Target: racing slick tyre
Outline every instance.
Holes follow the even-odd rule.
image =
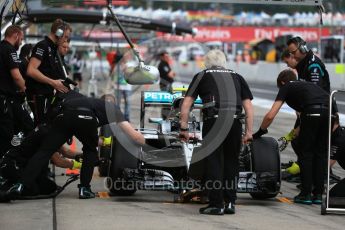
[[[101,158],[99,161],[98,169],[100,177],[106,177],[109,169],[108,170],[109,166],[109,160]]]
[[[115,195],[126,196],[133,195],[136,191],[136,185],[134,181],[127,181],[124,179],[123,172],[125,168],[136,169],[138,166],[138,159],[132,155],[135,151],[139,152],[140,148],[132,143],[129,145],[125,143],[127,148],[128,146],[132,149],[127,149],[131,152],[128,152],[126,148],[125,149],[122,142],[121,144],[115,136],[113,138],[112,149],[111,164],[109,168],[108,176],[107,181],[107,186],[111,194],[111,195]]]
[[[255,199],[265,199],[272,198],[276,197],[280,190],[281,182],[281,170],[279,150],[277,141],[271,137],[262,137],[254,140],[251,145],[253,172],[255,172],[258,192],[253,192],[249,194]]]

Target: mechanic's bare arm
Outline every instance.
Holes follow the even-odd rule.
[[[34,80],[47,84],[51,86],[58,91],[66,93],[67,91],[68,93],[68,88],[66,87],[62,84],[61,80],[54,80],[46,76],[41,72],[39,71],[38,67],[40,66],[41,62],[40,60],[34,57],[31,57],[28,66],[27,71],[27,75],[34,79]]]
[[[55,152],[52,156],[51,159],[52,163],[56,166],[62,168],[67,168],[72,169],[73,167],[73,162],[71,160],[63,158],[60,154],[59,152]]]
[[[245,119],[245,134],[243,138],[243,142],[246,143],[249,141],[247,140],[252,140],[253,128],[253,118],[254,116],[253,107],[250,99],[247,99],[242,101],[242,105],[245,111],[246,118]]]
[[[11,75],[15,83],[18,87],[20,91],[21,92],[25,92],[26,87],[25,86],[25,81],[22,76],[18,68],[14,68],[10,70]]]
[[[144,145],[145,143],[145,139],[143,135],[138,131],[135,130],[128,121],[125,121],[118,123],[119,127],[136,142],[139,144]]]
[[[270,110],[265,116],[260,126],[260,127],[262,130],[266,130],[270,125],[273,121],[275,117],[279,111],[282,106],[284,102],[282,101],[275,101]]]

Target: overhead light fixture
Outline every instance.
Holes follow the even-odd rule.
[[[103,8],[102,11],[103,15],[103,19],[99,22],[101,25],[106,25],[107,23],[106,19],[107,17],[107,8]]]

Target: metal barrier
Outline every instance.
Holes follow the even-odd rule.
[[[331,158],[330,160],[331,154],[331,144],[332,124],[332,103],[334,94],[338,93],[342,93],[345,94],[345,91],[341,90],[335,90],[331,92],[329,103],[330,107],[329,112],[329,120],[328,141],[328,159],[327,182],[326,193],[326,197],[323,201],[322,205],[321,206],[321,215],[325,215],[329,213],[345,213],[345,198],[342,199],[344,202],[343,206],[336,201],[336,198],[332,198],[329,196],[330,190],[330,171],[331,169],[330,164]],[[333,199],[333,203],[332,205],[331,202]],[[336,202],[338,204],[334,205]]]

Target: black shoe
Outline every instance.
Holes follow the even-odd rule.
[[[235,204],[232,202],[228,203],[226,203],[225,206],[224,213],[227,214],[235,214]]]
[[[79,187],[79,199],[88,199],[95,198],[96,194],[95,196],[95,193],[92,192],[90,187],[77,186]]]
[[[311,205],[313,203],[311,197],[311,195],[309,194],[305,195],[300,193],[300,194],[294,197],[294,203],[298,203],[302,204]]]
[[[212,215],[224,215],[224,208],[220,208],[209,206],[202,208],[199,209],[199,213],[201,214]]]
[[[312,203],[315,204],[322,204],[322,194],[314,194],[312,197]]]
[[[22,193],[24,188],[24,185],[20,183],[17,183],[15,184],[7,190],[7,193],[6,191],[8,197],[12,200],[17,198],[17,197],[21,196]]]

